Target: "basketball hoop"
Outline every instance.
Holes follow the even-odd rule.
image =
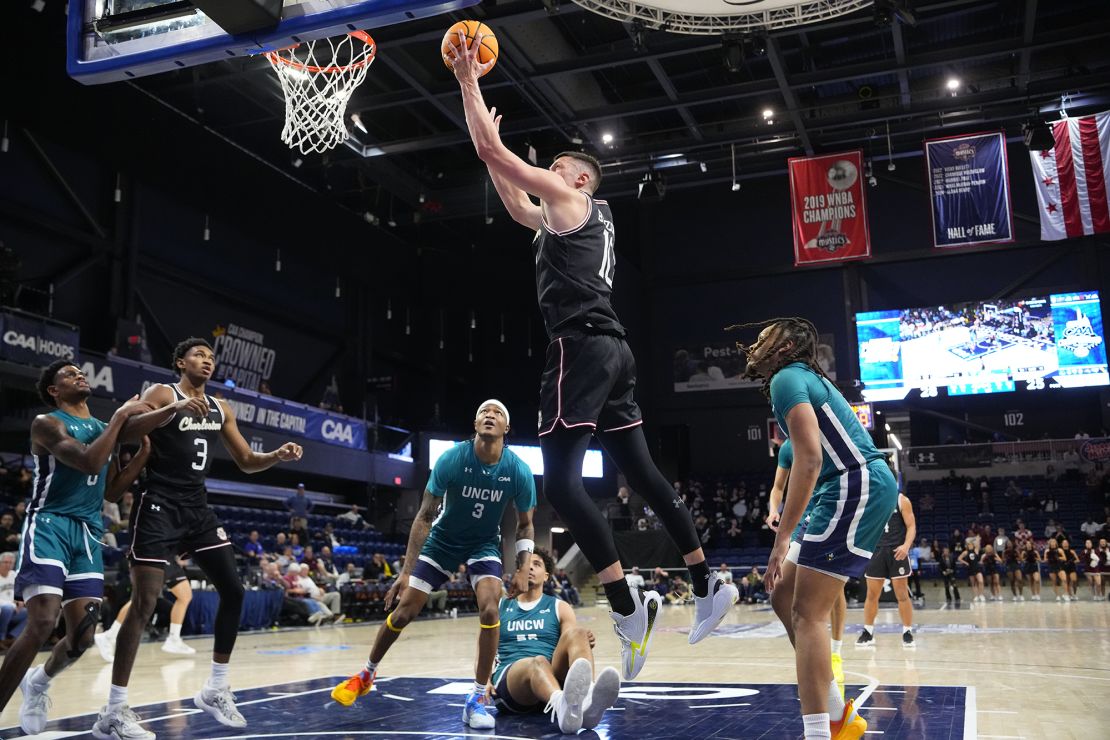
[[[326,151],[345,141],[349,136],[345,120],[346,107],[355,89],[364,81],[368,68],[376,57],[376,44],[367,32],[359,30],[336,37],[303,42],[286,48],[265,52],[281,83],[286,101],[285,122],[280,138],[291,148],[297,149],[303,154]]]

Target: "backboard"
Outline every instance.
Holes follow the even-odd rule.
[[[274,30],[263,34],[229,35],[188,0],[69,0],[67,39],[67,70],[70,76],[85,84],[98,84],[144,76],[205,63],[259,53],[307,40],[337,35],[356,30],[372,30],[388,25],[454,11],[477,4],[481,0],[285,0],[281,21]]]

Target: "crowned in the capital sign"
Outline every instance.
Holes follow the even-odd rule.
[[[950,247],[1013,241],[1012,218],[1008,177],[1008,163],[1004,133],[998,132],[926,140],[925,147],[927,161],[935,247]]]
[[[276,357],[275,350],[265,345],[264,334],[230,322],[226,327],[222,325],[217,326],[212,332],[214,339],[214,349],[217,359],[217,364],[213,379],[218,381],[228,379],[232,380],[236,386],[255,390],[259,389],[261,381],[269,381],[272,374]]]
[[[813,157],[790,158],[789,165],[792,203],[793,231],[796,265],[870,257],[869,235],[862,179],[862,151],[856,151]]]

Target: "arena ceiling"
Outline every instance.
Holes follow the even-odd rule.
[[[881,173],[889,157],[917,156],[925,137],[1002,128],[1015,137],[1029,117],[1056,118],[1064,92],[1069,110],[1082,112],[1110,105],[1110,10],[1104,0],[887,0],[857,12],[816,24],[719,36],[681,35],[601,16],[567,0],[487,0],[465,12],[488,23],[499,36],[500,62],[482,84],[487,101],[504,114],[503,137],[521,155],[533,146],[542,163],[559,150],[582,147],[598,152],[604,162],[607,196],[633,195],[647,172],[655,172],[668,188],[727,187],[733,181],[784,171],[787,157],[862,147]],[[284,109],[279,83],[264,58],[236,59],[117,84],[128,84],[350,209],[374,214],[381,222],[480,216],[494,196],[467,136],[456,83],[439,58],[439,45],[446,23],[440,18],[373,30],[380,55],[348,108],[365,130],[351,124],[352,140],[327,155],[294,156],[279,139]]]

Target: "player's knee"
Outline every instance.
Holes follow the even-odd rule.
[[[392,628],[395,631],[399,631],[408,625],[412,621],[413,615],[403,607],[399,606],[387,616],[387,626]]]
[[[566,635],[569,640],[581,640],[588,641],[589,634],[589,630],[580,626],[576,626],[567,631]]]
[[[491,626],[495,624],[499,621],[499,612],[496,606],[492,607],[486,606],[479,611],[480,623],[485,626]]]
[[[550,661],[545,656],[535,656],[529,659],[528,667],[533,674],[538,674],[547,673],[551,671]]]
[[[241,606],[245,597],[244,589],[241,583],[236,579],[227,582],[217,589],[221,604],[226,603],[230,605],[234,604]]]
[[[25,631],[31,633],[41,642],[45,641],[46,639],[54,629],[57,621],[56,615],[35,615],[28,618],[25,623]]]

